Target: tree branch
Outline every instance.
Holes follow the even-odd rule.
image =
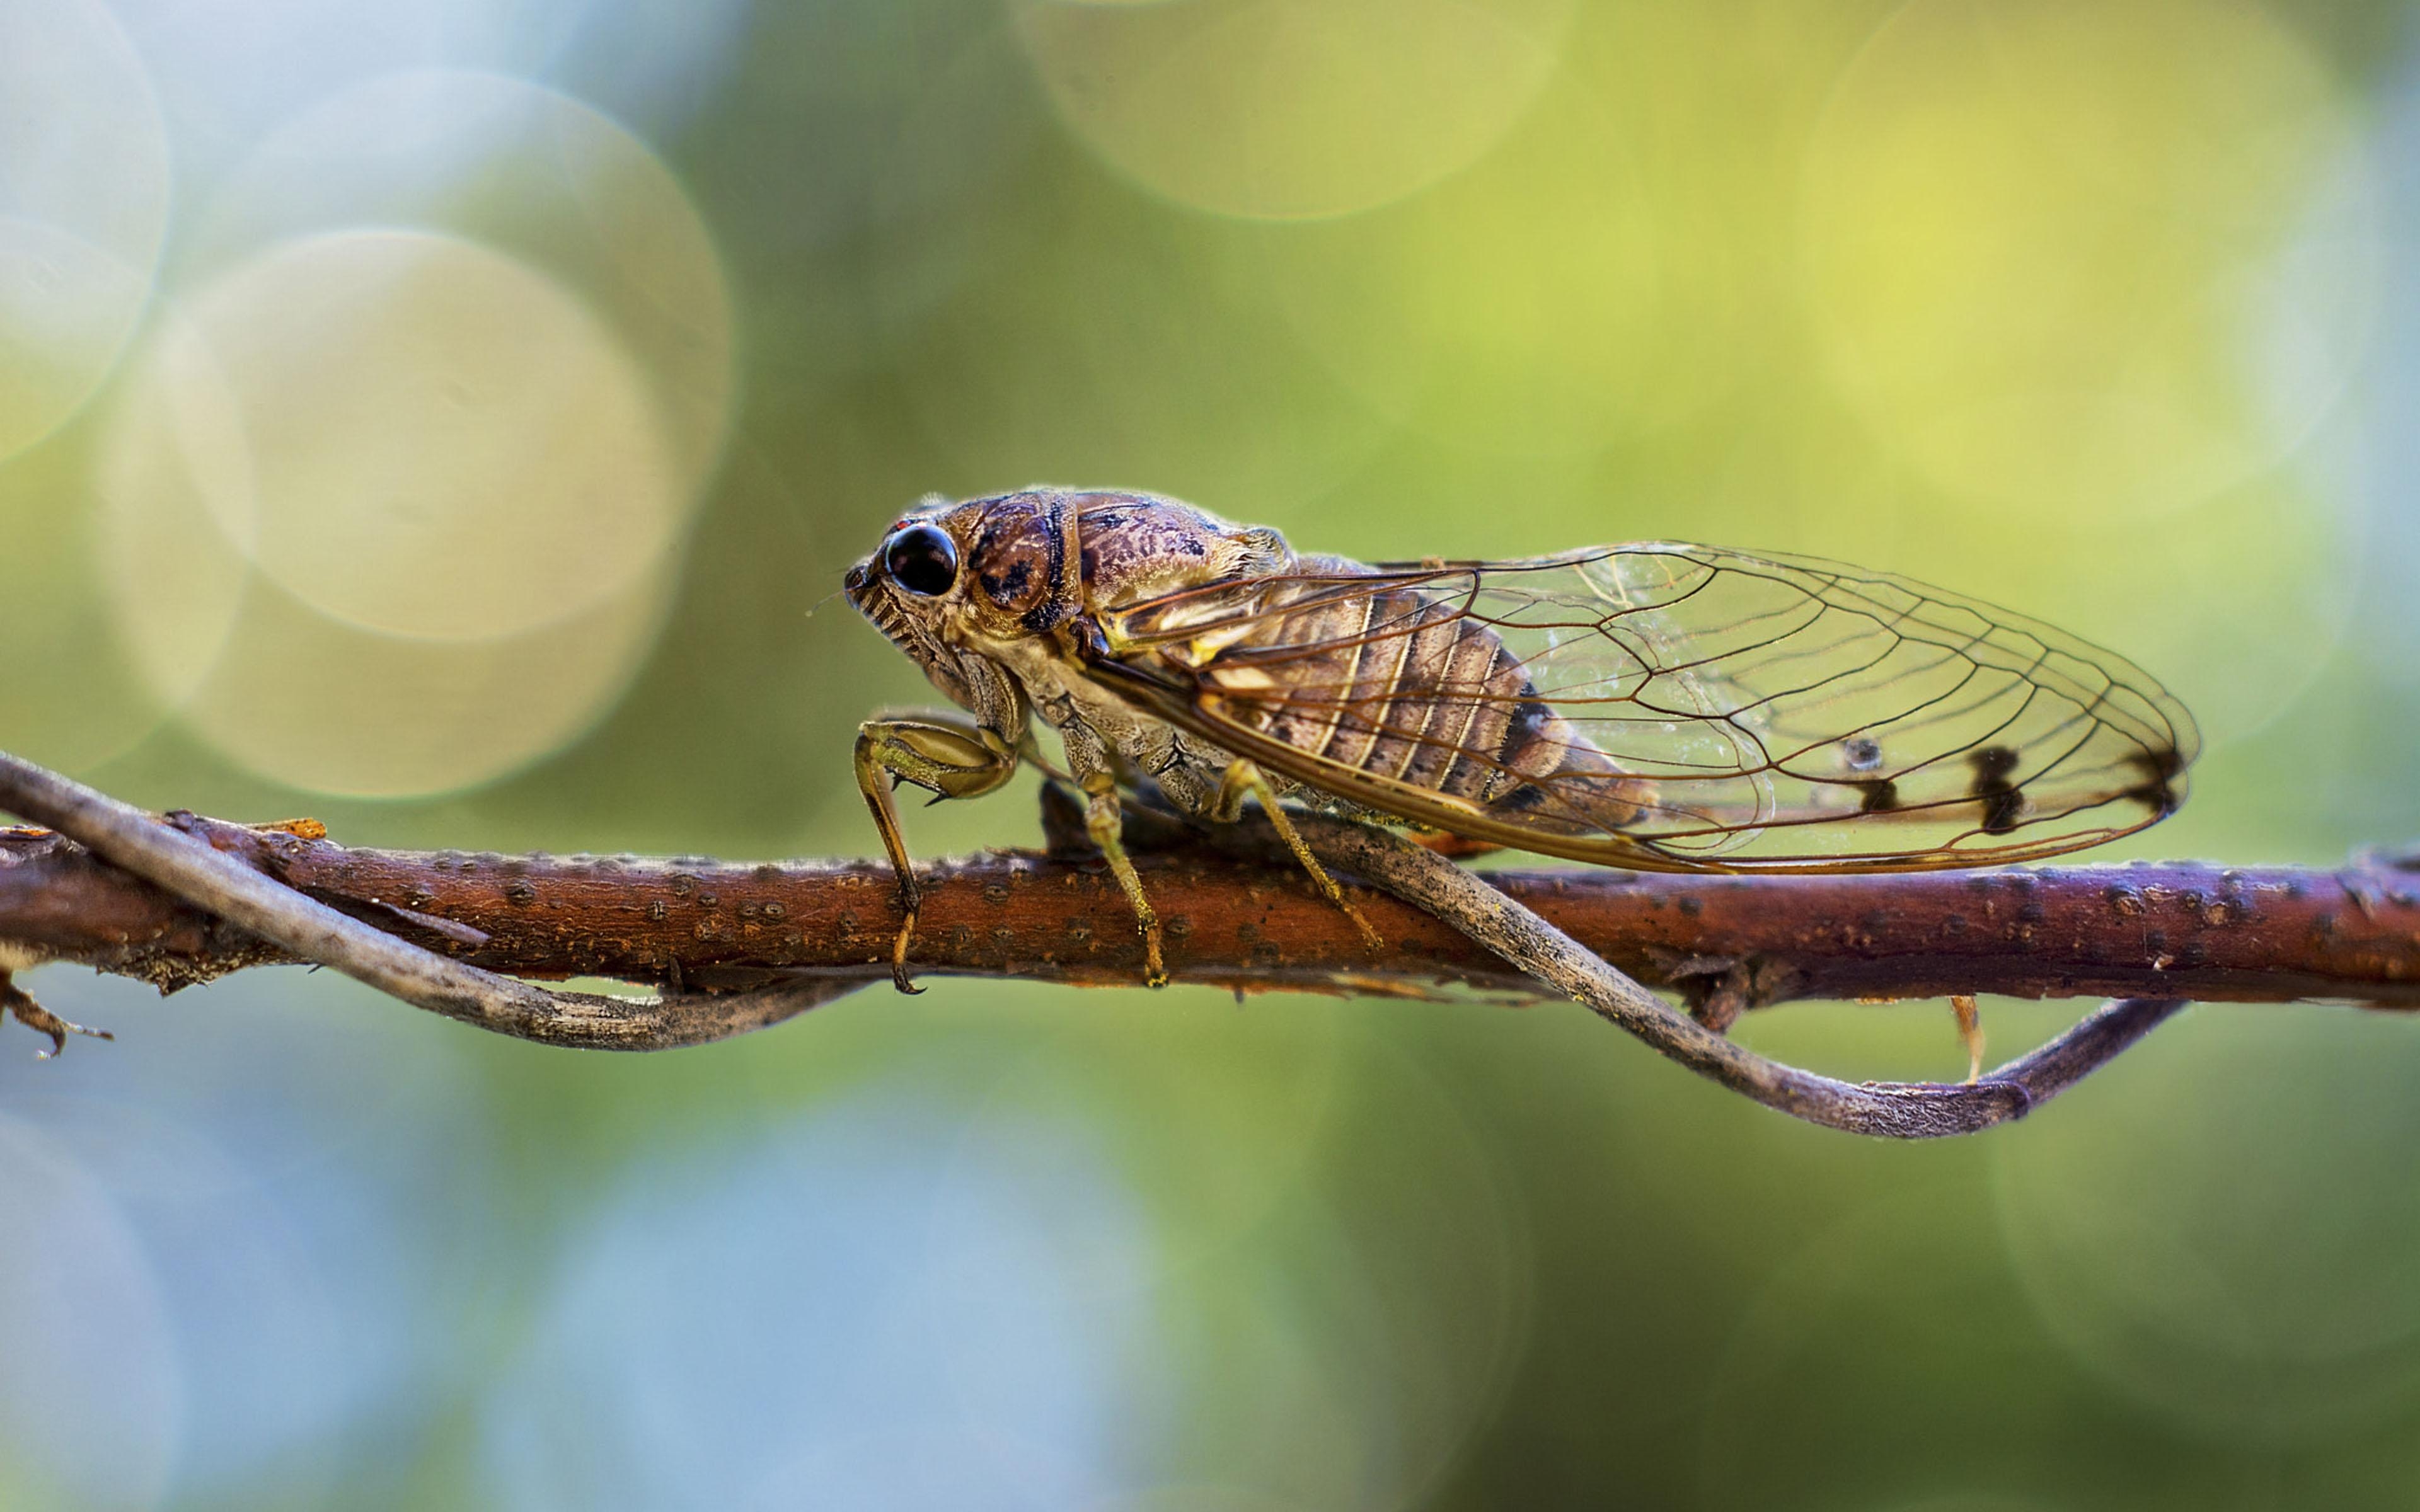
[[[2396,1009],[2420,1008],[2420,877],[2375,861],[2337,871],[2172,863],[1841,877],[1678,877],[1598,871],[1478,872],[1625,973],[1702,1001],[1732,997],[1748,1009],[1804,999],[1928,997],[1972,992],[2033,998],[2136,995],[2271,1003],[2319,997]],[[881,859],[766,863],[373,850],[178,813],[167,827],[380,933],[491,971],[535,979],[596,977],[700,989],[744,984],[784,970],[870,980],[882,975],[896,916],[890,868]],[[1453,929],[1410,906],[1355,892],[1388,946],[1376,957],[1292,867],[1202,848],[1137,857],[1170,929],[1169,967],[1179,980],[1253,990],[1416,990],[1439,981],[1516,993],[1536,985]],[[1123,899],[1095,859],[1006,851],[933,864],[914,964],[924,975],[1013,976],[1094,985],[1138,983],[1143,958]],[[0,830],[0,939],[173,989],[253,965],[302,959],[101,860],[57,834]]]
[[[850,990],[850,984],[780,979],[720,1000],[695,1005],[548,991],[425,949],[328,905],[216,848],[200,821],[179,814],[163,825],[132,807],[0,752],[0,808],[46,824],[75,840],[89,855],[173,895],[183,906],[202,912],[215,929],[240,930],[238,949],[326,964],[414,1006],[509,1036],[576,1047],[651,1049],[703,1042],[762,1026]],[[6,980],[22,960],[0,960],[0,985],[9,989],[0,1007],[52,1036],[55,1054],[69,1026],[41,1010]],[[47,955],[65,955],[38,935],[18,935],[0,920],[0,940]],[[319,833],[317,824],[293,827]]]
[[[1950,1133],[2017,1115],[2123,1048],[2185,998],[2274,1001],[2324,997],[2397,1010],[2420,1006],[2420,882],[2395,860],[2368,859],[2338,872],[2176,863],[1848,877],[1665,877],[1603,871],[1474,873],[1361,826],[1312,819],[1316,846],[1355,878],[1415,897],[1416,905],[1355,889],[1388,947],[1377,953],[1248,826],[1216,844],[1139,814],[1129,825],[1146,883],[1168,926],[1168,966],[1177,980],[1261,991],[1420,995],[1441,984],[1572,995],[1702,1072],[1799,1117],[1880,1134]],[[883,977],[897,917],[888,865],[859,860],[750,865],[706,860],[400,852],[339,846],[307,826],[242,826],[179,813],[162,821],[0,754],[0,807],[63,833],[0,829],[0,986],[10,964],[64,959],[176,988],[272,961],[320,960],[418,1005],[501,1032],[553,1043],[635,1049],[697,1043],[765,1025]],[[1975,1088],[1853,1088],[1751,1057],[1717,1032],[1739,1011],[1806,997],[1917,997],[1973,993],[2133,997]],[[1063,804],[1045,800],[1055,853],[1001,853],[933,865],[914,963],[919,973],[1023,977],[1094,985],[1139,981],[1142,953],[1124,901],[1094,857],[1076,853]],[[654,1001],[548,991],[520,980],[608,977],[665,988]],[[1683,1019],[1619,972],[1678,991],[1699,1021]]]

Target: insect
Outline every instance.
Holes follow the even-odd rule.
[[[1844,872],[1960,868],[2039,859],[2136,832],[2177,809],[2199,738],[2184,707],[2131,662],[2035,621],[1902,578],[1806,558],[1652,541],[1512,560],[1378,563],[1298,553],[1273,529],[1234,526],[1191,505],[1150,494],[1036,488],[954,503],[932,499],[896,521],[845,581],[856,607],[969,716],[882,717],[861,726],[855,773],[897,873],[904,919],[892,955],[903,991],[919,901],[892,793],[902,781],[951,798],[994,792],[1037,753],[1034,719],[1055,730],[1087,801],[1087,827],[1134,909],[1154,985],[1166,980],[1157,919],[1120,841],[1120,786],[1148,778],[1186,815],[1229,823],[1254,799],[1328,898],[1353,911],[1286,818],[1281,800],[1413,830],[1465,849],[1510,848],[1644,871]]]

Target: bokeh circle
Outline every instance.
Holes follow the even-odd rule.
[[[539,271],[474,243],[411,230],[365,230],[279,244],[196,295],[140,357],[106,440],[102,472],[106,563],[121,631],[158,698],[221,751],[265,777],[314,791],[393,797],[484,782],[560,747],[592,723],[633,674],[668,605],[685,496],[643,376],[627,351]]]
[[[1183,5],[1090,5],[1018,0],[1014,12],[1027,49],[1064,123],[1109,164],[1156,193],[1193,208],[1251,220],[1296,220],[1357,212],[1409,195],[1481,158],[1526,110],[1556,68],[1573,0],[1203,0]]]
[[[380,74],[323,99],[266,135],[210,200],[182,263],[189,282],[222,277],[269,246],[326,231],[411,227],[485,245],[545,271],[610,332],[656,391],[670,453],[687,487],[701,487],[718,462],[736,402],[730,289],[711,236],[679,180],[644,142],[591,106],[531,81],[485,72],[433,69]]]
[[[169,143],[152,84],[140,57],[100,0],[13,0],[0,10],[0,460],[30,447],[75,415],[99,389],[131,340],[150,298],[170,205]]]
[[[1832,378],[1878,439],[1954,497],[2076,520],[2176,509],[2274,467],[2338,400],[2366,342],[2381,255],[2374,191],[2342,95],[2301,35],[2253,1],[2005,7],[1971,0],[1916,0],[1879,28],[1843,75],[1807,148],[1801,227],[1806,283]]]

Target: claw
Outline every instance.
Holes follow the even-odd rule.
[[[1144,941],[1146,956],[1143,983],[1150,988],[1166,987],[1171,980],[1164,964],[1159,926],[1156,918],[1139,919],[1139,931]]]
[[[910,907],[895,938],[892,954],[892,972],[896,990],[905,995],[920,995],[925,990],[914,984],[908,972],[908,953],[914,934],[917,918],[916,911]]]
[[[72,1034],[107,1041],[114,1041],[114,1034],[106,1030],[88,1027],[67,1021],[45,1010],[28,995],[15,986],[8,973],[0,971],[0,1022],[12,1015],[21,1023],[37,1033],[46,1035],[52,1041],[52,1049],[36,1053],[39,1059],[54,1059],[62,1053],[69,1035]]]
[[[860,726],[854,759],[856,778],[895,872],[904,920],[892,955],[894,985],[904,994],[918,993],[908,975],[907,958],[916,923],[920,893],[900,829],[893,793],[904,780],[927,789],[940,797],[973,797],[992,791],[1008,781],[1017,769],[1017,752],[994,731],[954,716],[943,717],[904,717],[871,720]]]

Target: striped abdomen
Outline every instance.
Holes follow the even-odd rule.
[[[1525,669],[1491,626],[1411,587],[1338,594],[1336,585],[1312,582],[1285,590],[1297,607],[1278,604],[1255,621],[1246,637],[1223,647],[1201,669],[1237,719],[1325,761],[1500,811],[1520,810],[1556,829],[1613,828],[1636,819],[1645,784],[1621,777],[1613,762],[1538,696]]]

